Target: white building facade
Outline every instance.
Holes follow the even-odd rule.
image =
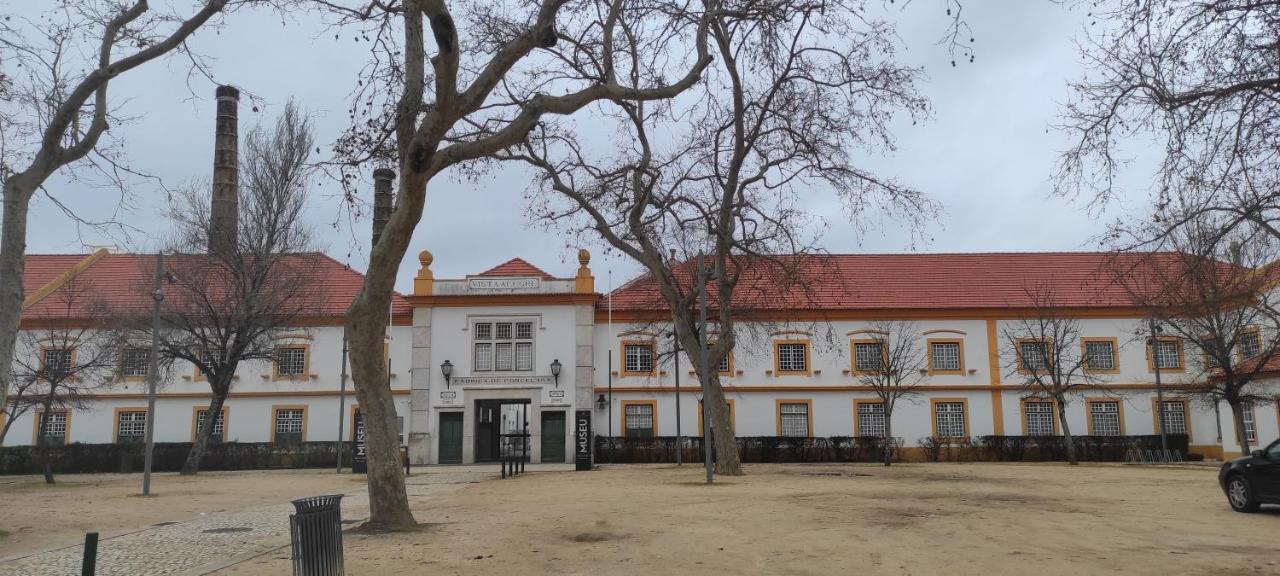
[[[1169,432],[1189,435],[1190,451],[1215,459],[1239,453],[1233,418],[1225,403],[1214,405],[1198,397],[1193,347],[1163,339],[1156,353],[1161,366],[1163,405],[1156,402],[1155,367],[1142,313],[1089,284],[1088,275],[1101,254],[834,256],[822,265],[836,270],[816,301],[763,307],[738,329],[737,346],[720,370],[736,436],[880,436],[884,417],[877,396],[858,379],[858,350],[878,320],[909,320],[928,358],[919,393],[897,404],[892,435],[902,439],[909,459],[919,439],[1060,434],[1053,402],[1027,389],[1007,334],[1027,311],[1019,280],[1043,275],[1062,286],[1092,363],[1091,380],[1065,407],[1074,435],[1157,435],[1161,409]],[[403,425],[402,440],[415,464],[483,463],[526,449],[532,462],[571,462],[593,436],[700,436],[699,390],[688,354],[672,355],[669,320],[642,277],[603,297],[596,292],[588,253],[581,251],[576,273],[556,277],[520,259],[459,279],[434,279],[431,254],[423,251],[412,294],[398,298],[388,341],[392,389]],[[339,414],[341,334],[339,315],[282,337],[281,346],[305,348],[305,374],[281,379],[272,363],[242,364],[225,411],[222,435],[224,441],[275,442],[282,430],[304,441],[336,440],[339,417],[344,419],[344,440],[352,438],[355,400],[350,389]],[[65,414],[65,442],[116,442],[146,404],[142,382],[122,382],[120,388],[99,394],[90,407]],[[156,441],[191,441],[198,411],[208,404],[208,389],[193,369],[176,368],[160,391],[156,422]],[[1246,422],[1253,447],[1280,437],[1280,408],[1275,403],[1253,407]],[[36,414],[28,414],[15,424],[4,445],[30,444],[36,432]],[[1261,385],[1280,396],[1275,379]]]

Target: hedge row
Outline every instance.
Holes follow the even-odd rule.
[[[202,462],[201,470],[237,470],[283,468],[321,468],[335,466],[339,447],[337,442],[311,442],[289,445],[266,443],[247,443],[229,442],[209,445]],[[126,473],[143,471],[144,445],[140,443],[112,444],[73,444],[48,448],[54,473]],[[0,447],[0,475],[31,474],[40,473],[39,449],[33,446]],[[154,443],[153,471],[180,471],[192,446],[190,442],[180,443]],[[350,463],[350,442],[341,444],[344,462]]]
[[[881,438],[835,436],[803,438],[773,437],[736,437],[741,461],[746,463],[829,462],[882,462],[885,446]],[[923,438],[916,443],[922,458],[931,461],[1011,461],[1066,461],[1066,443],[1064,437],[982,436],[970,439],[950,440]],[[678,449],[685,463],[703,460],[701,437],[667,437],[645,438],[596,437],[596,463],[672,463]],[[1073,440],[1080,461],[1124,461],[1129,450],[1160,450],[1159,435],[1145,436],[1074,436]],[[1187,435],[1167,435],[1170,449],[1186,455],[1189,443]],[[894,461],[902,460],[902,439],[895,439],[891,447]]]

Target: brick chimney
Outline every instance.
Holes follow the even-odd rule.
[[[211,253],[228,253],[236,251],[238,222],[238,108],[239,90],[233,86],[221,85],[216,88],[216,119],[212,199],[208,248]]]
[[[374,185],[374,196],[372,234],[372,245],[376,245],[380,239],[381,235],[391,216],[394,204],[393,181],[395,177],[395,171],[388,168],[378,168],[373,171]]]

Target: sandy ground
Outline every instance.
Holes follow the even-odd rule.
[[[326,493],[349,493],[363,488],[364,476],[338,475],[331,470],[300,471],[206,472],[193,477],[183,477],[173,473],[154,474],[152,478],[152,496],[144,500],[140,497],[142,475],[96,474],[58,476],[56,485],[48,486],[37,476],[0,476],[0,558],[23,552],[82,542],[85,532],[96,531],[103,535],[148,527],[157,523],[189,520],[203,513],[248,508],[258,504],[280,504],[296,498]]]
[[[1214,467],[1143,468],[1108,465],[1069,467],[1064,465],[914,464],[885,469],[877,466],[751,466],[746,477],[727,479],[712,487],[701,485],[701,472],[695,467],[610,467],[591,473],[540,473],[470,485],[415,512],[425,526],[416,531],[377,536],[349,534],[346,540],[346,573],[358,576],[397,573],[432,574],[940,574],[1033,575],[1122,574],[1280,574],[1280,508],[1249,515],[1231,512],[1219,490]],[[220,572],[241,575],[289,573],[287,551],[269,554]]]

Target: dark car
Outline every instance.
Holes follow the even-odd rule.
[[[1262,504],[1280,504],[1280,440],[1275,440],[1266,449],[1253,451],[1251,456],[1234,459],[1223,464],[1219,476],[1219,481],[1233,510],[1240,512],[1256,512]]]

